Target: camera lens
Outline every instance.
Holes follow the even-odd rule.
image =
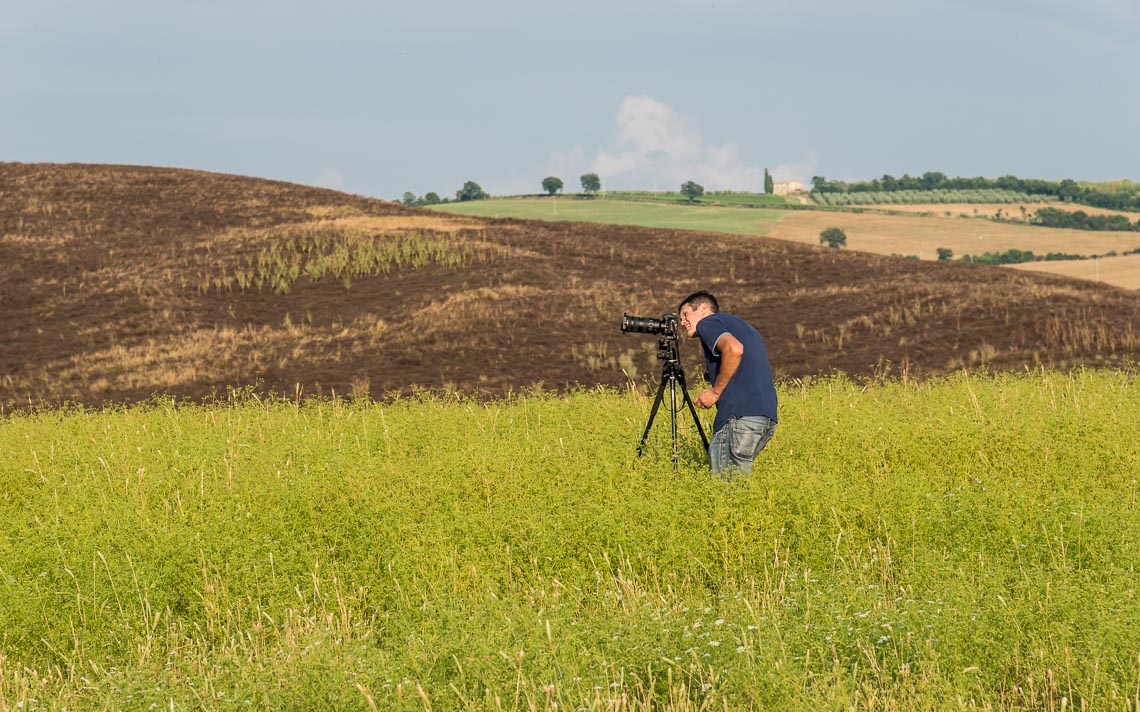
[[[664,327],[663,322],[658,319],[650,317],[639,317],[626,314],[622,318],[621,329],[624,332],[655,334],[663,333]]]

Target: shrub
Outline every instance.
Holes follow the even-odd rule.
[[[840,248],[846,246],[846,236],[843,229],[836,227],[830,227],[820,233],[820,243],[825,244],[833,248]]]

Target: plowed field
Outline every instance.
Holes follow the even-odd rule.
[[[1140,300],[1125,290],[1072,279],[972,265],[912,261],[755,236],[590,224],[454,217],[321,189],[235,176],[160,168],[0,163],[0,407],[9,408],[71,401],[91,405],[142,399],[156,393],[201,400],[243,386],[293,397],[331,393],[381,396],[433,388],[492,396],[522,389],[655,383],[660,372],[655,338],[620,333],[621,313],[660,317],[691,291],[705,287],[719,294],[723,307],[754,322],[766,338],[777,376],[799,378],[839,370],[858,375],[906,372],[922,377],[963,368],[1016,369],[1038,365],[1119,364],[1140,358]],[[683,350],[691,382],[699,372],[698,349],[687,343]],[[859,249],[860,229],[848,229],[850,247]]]

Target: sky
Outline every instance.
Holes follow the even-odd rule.
[[[181,167],[283,180],[394,200],[408,191],[452,196],[469,179],[493,194],[538,193],[544,176],[562,177],[567,191],[578,190],[582,173],[598,172],[605,189],[676,190],[689,179],[711,190],[761,190],[765,168],[777,179],[863,179],[938,171],[948,175],[1091,180],[1140,179],[1140,2],[1136,0],[690,0],[584,0],[560,4],[518,0],[423,3],[357,0],[6,0],[0,7],[0,161],[113,163]]]

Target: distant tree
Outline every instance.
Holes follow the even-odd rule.
[[[429,205],[436,205],[441,203],[440,197],[437,193],[433,192],[429,192],[423,196],[424,204]]]
[[[410,191],[406,191],[402,197],[401,202],[406,205],[413,205],[417,204],[418,199],[416,195]]]
[[[557,192],[562,190],[563,186],[563,182],[559,177],[550,176],[543,179],[542,184],[543,189],[550,195],[552,196]]]
[[[1057,194],[1064,201],[1071,201],[1079,195],[1080,191],[1079,187],[1076,182],[1070,179],[1061,180]]]
[[[696,201],[704,192],[704,187],[690,180],[685,183],[681,186],[680,192],[688,198],[690,202]]]
[[[764,170],[764,192],[770,195],[774,193],[774,182],[766,167]]]
[[[601,189],[601,182],[597,173],[588,173],[581,176],[580,179],[583,191],[588,194],[593,194],[597,192]]]
[[[833,248],[840,248],[846,246],[846,236],[843,229],[836,227],[832,227],[826,229],[820,233],[820,243],[828,245]]]
[[[479,184],[473,181],[467,181],[455,196],[459,202],[487,199],[488,195],[484,191]]]
[[[942,172],[928,172],[923,174],[920,180],[921,184],[923,190],[933,190],[939,188],[947,181],[947,177]]]
[[[951,248],[937,247],[936,250],[938,260],[943,261],[951,260],[953,256],[953,252]]]

